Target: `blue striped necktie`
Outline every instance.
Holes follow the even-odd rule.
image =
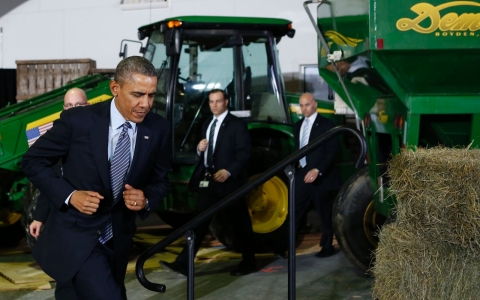
[[[308,144],[308,139],[309,125],[309,121],[306,117],[304,120],[304,121],[302,133],[301,140],[300,148],[302,148]],[[306,166],[306,157],[302,157],[299,162],[302,168]]]
[[[110,171],[112,190],[114,203],[118,200],[118,196],[124,184],[127,171],[130,164],[130,138],[128,134],[128,129],[132,128],[130,123],[128,121],[123,124],[123,128],[118,139],[113,156],[111,160]],[[100,243],[104,244],[105,243],[112,238],[113,235],[112,224],[110,220],[99,239]]]

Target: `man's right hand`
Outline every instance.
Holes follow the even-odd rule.
[[[75,191],[72,195],[70,199],[69,204],[75,207],[79,211],[84,214],[91,215],[96,212],[99,206],[100,201],[105,198],[97,192],[91,191]]]
[[[34,221],[30,224],[29,229],[30,233],[34,238],[38,238],[39,235],[42,227],[42,222],[36,220],[32,220]]]
[[[205,151],[208,145],[208,140],[206,139],[204,139],[200,141],[197,147],[198,151],[203,152]]]

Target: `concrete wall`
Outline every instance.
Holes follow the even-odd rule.
[[[291,20],[296,31],[294,39],[284,38],[279,45],[282,71],[289,74],[287,80],[298,72],[300,64],[313,64],[317,63],[316,34],[303,8],[303,1],[291,0],[170,0],[167,8],[128,10],[121,9],[120,0],[29,0],[0,17],[0,68],[16,68],[15,60],[46,59],[64,59],[91,58],[97,62],[97,68],[104,69],[114,68],[120,60],[119,55],[121,39],[137,40],[137,27],[169,17],[181,15],[222,15],[272,17],[283,18]]]

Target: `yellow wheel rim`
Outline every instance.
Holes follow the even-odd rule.
[[[0,227],[6,227],[14,224],[20,220],[22,215],[18,213],[13,212],[6,210],[1,210],[0,213]]]
[[[378,247],[378,239],[376,236],[378,230],[377,225],[378,220],[377,219],[379,216],[376,212],[374,208],[374,203],[375,202],[371,201],[366,209],[364,214],[364,218],[363,222],[364,230],[366,236],[369,241],[375,248]]]
[[[286,220],[288,209],[288,191],[287,187],[279,177],[275,176],[261,186],[249,193],[246,197],[247,204],[252,222],[253,231],[257,233],[268,233],[273,231],[280,227]],[[257,178],[260,174],[252,176],[249,180],[251,181]]]

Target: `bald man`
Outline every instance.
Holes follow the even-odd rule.
[[[298,231],[301,219],[307,212],[312,203],[320,218],[322,235],[320,241],[321,251],[314,256],[321,258],[330,256],[335,253],[332,243],[333,241],[333,229],[332,216],[333,200],[337,191],[341,185],[341,181],[337,170],[334,165],[334,160],[338,145],[337,138],[333,138],[328,141],[303,158],[296,164],[295,183],[296,200],[295,207],[296,230]],[[304,93],[299,100],[300,108],[304,118],[294,124],[294,137],[295,145],[297,150],[306,146],[312,141],[334,127],[335,125],[333,121],[317,114],[317,103],[311,93]]]
[[[49,212],[49,207],[48,200],[40,194],[33,216],[33,220],[29,227],[31,236],[38,238],[43,224],[47,219]],[[74,107],[86,106],[89,105],[85,91],[79,88],[72,88],[65,93],[64,100],[64,111]],[[55,291],[55,299],[76,299],[75,291],[72,285],[70,284],[57,283]],[[55,167],[58,176],[61,177],[61,161]]]
[[[67,110],[73,107],[85,106],[88,105],[86,93],[82,89],[78,88],[73,88],[69,90],[68,90],[64,97],[64,110]]]

